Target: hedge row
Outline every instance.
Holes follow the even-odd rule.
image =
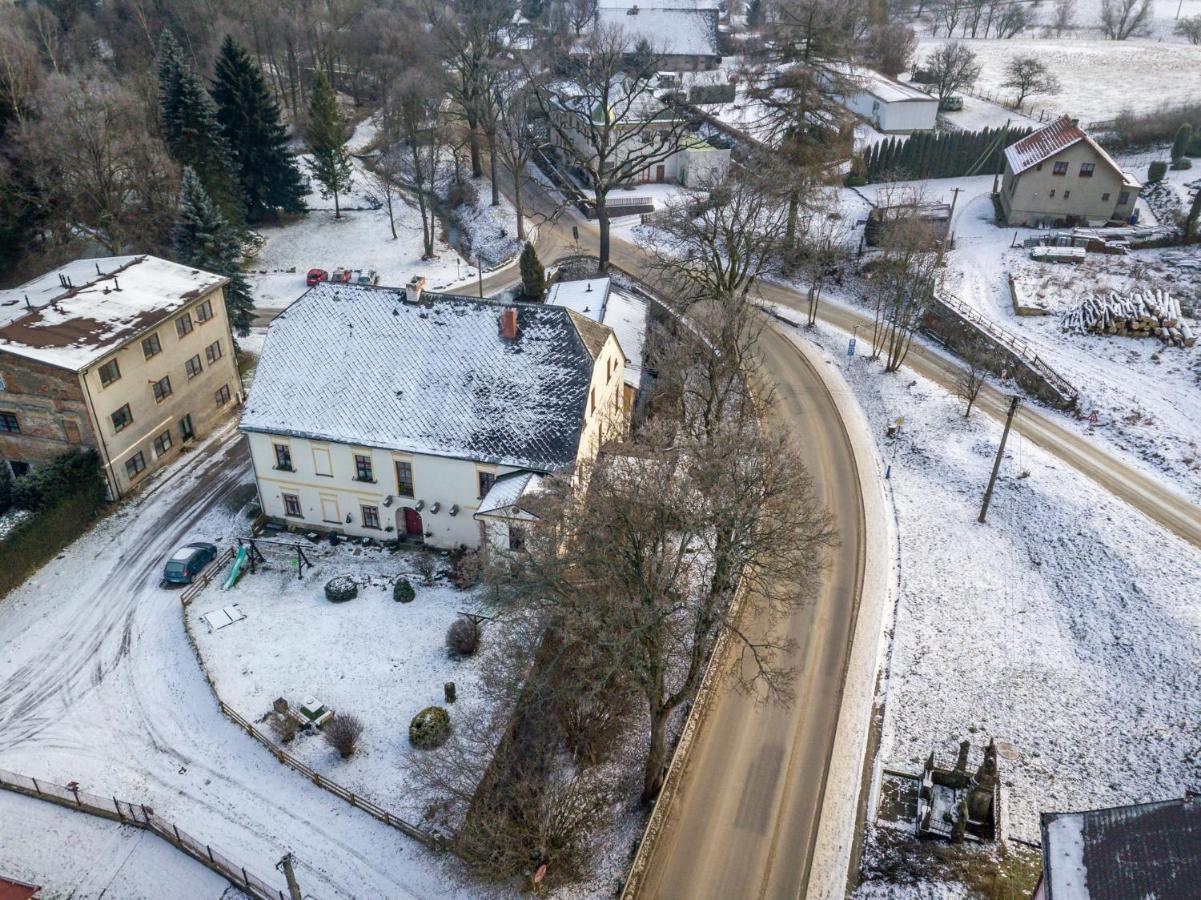
[[[1004,165],[1004,148],[1031,134],[1033,129],[988,128],[975,132],[919,132],[905,139],[891,138],[870,146],[858,162],[859,175],[867,182],[960,177],[968,175],[988,175],[1002,172]]]

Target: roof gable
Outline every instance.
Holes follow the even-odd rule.
[[[1014,175],[1018,175],[1081,142],[1086,143],[1095,153],[1103,164],[1109,167],[1125,180],[1126,175],[1108,153],[1067,116],[1063,116],[1043,128],[1007,147],[1005,153],[1007,164]]]
[[[503,464],[548,472],[574,465],[595,362],[567,310],[535,304],[516,304],[518,335],[512,342],[500,337],[499,316],[505,305],[484,300],[425,292],[418,303],[406,302],[404,290],[324,283],[307,292],[272,322],[242,419],[242,430],[297,436]]]

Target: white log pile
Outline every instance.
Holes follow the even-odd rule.
[[[1125,295],[1111,292],[1106,295],[1093,295],[1065,314],[1061,322],[1063,329],[1070,332],[1126,336],[1154,336],[1168,344],[1185,347],[1193,346],[1196,339],[1190,326],[1182,316],[1179,302],[1163,289],[1150,289]]]

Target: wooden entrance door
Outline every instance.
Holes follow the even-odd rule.
[[[665,164],[658,164],[656,171],[656,181],[662,183],[665,179]]]
[[[423,536],[423,528],[421,516],[416,509],[406,506],[403,510],[405,533],[411,536]]]

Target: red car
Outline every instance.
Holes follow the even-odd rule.
[[[309,287],[315,286],[320,283],[329,279],[329,274],[326,270],[319,268],[313,268],[308,271],[306,278],[306,285]]]

